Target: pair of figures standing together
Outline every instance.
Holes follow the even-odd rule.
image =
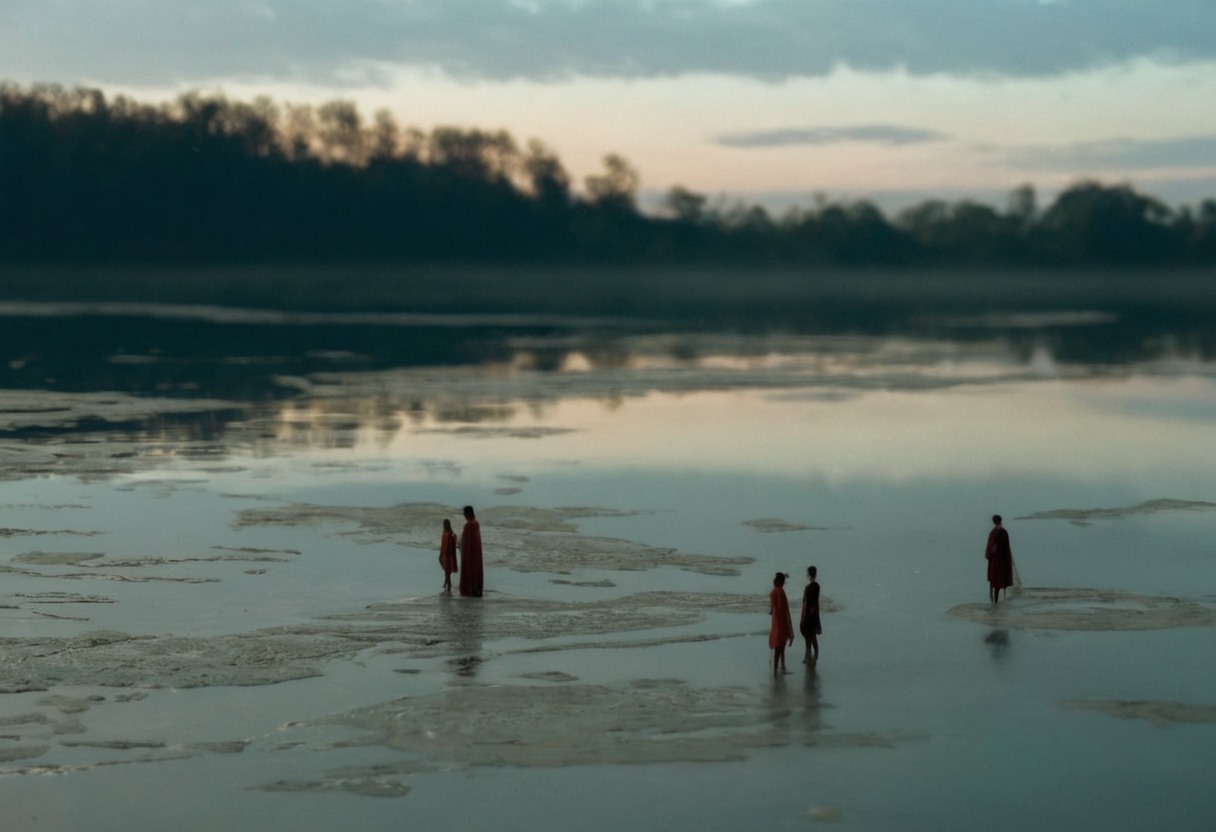
[[[465,506],[463,510],[465,522],[458,542],[449,519],[444,519],[439,556],[439,562],[444,572],[444,592],[451,593],[451,574],[459,573],[459,594],[463,596],[481,597],[483,593],[483,560],[480,527],[472,506]],[[460,561],[457,565],[457,549],[460,553]]]
[[[769,644],[773,651],[774,674],[785,671],[785,649],[787,645],[792,646],[794,642],[794,633],[788,601],[784,588],[787,575],[779,571],[774,576],[770,599],[772,620],[769,638]],[[811,565],[807,570],[807,583],[803,593],[799,630],[806,642],[806,649],[803,664],[816,665],[819,655],[818,635],[822,633],[820,617],[820,586],[817,580],[817,568]]]

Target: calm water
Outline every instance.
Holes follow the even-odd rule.
[[[557,320],[276,320],[128,309],[106,312],[8,306],[7,374],[0,395],[0,561],[7,569],[0,613],[6,656],[0,687],[0,828],[10,830],[348,828],[802,828],[822,822],[863,830],[1208,828],[1216,811],[1216,672],[1211,664],[1216,601],[1216,369],[1194,332],[1131,332],[1087,309],[938,326],[921,332],[728,334]],[[766,597],[774,570],[788,571],[794,607],[810,562],[837,610],[824,615],[823,661],[809,672],[792,649],[787,676],[768,666]],[[483,519],[490,594],[480,602],[441,598],[429,514],[474,503]],[[983,548],[992,512],[1004,514],[1025,591],[987,613]],[[97,651],[116,632],[136,639],[120,653]],[[296,656],[308,642],[353,644]]]

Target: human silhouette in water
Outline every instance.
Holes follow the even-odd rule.
[[[457,546],[457,540],[456,535],[452,528],[450,519],[444,518],[438,561],[444,572],[444,578],[443,591],[451,593],[451,574],[458,571],[456,552]]]
[[[799,628],[806,644],[806,649],[803,664],[816,665],[819,655],[819,648],[817,636],[822,634],[819,603],[820,595],[820,586],[817,580],[817,567],[812,565],[807,568],[807,583],[803,594]]]
[[[785,657],[785,647],[794,643],[794,632],[787,597],[783,588],[786,578],[785,573],[777,572],[773,580],[773,588],[770,592],[771,622],[769,645],[774,650],[773,659],[774,674],[786,672]]]
[[[1000,592],[1013,584],[1013,563],[1009,536],[1002,524],[1002,517],[998,514],[992,517],[993,527],[989,533],[985,556],[988,564],[987,569],[991,603],[995,607],[999,601]]]
[[[472,506],[465,506],[463,511],[466,521],[462,530],[460,544],[460,567],[459,592],[460,596],[482,597],[483,593],[483,557],[480,527]]]

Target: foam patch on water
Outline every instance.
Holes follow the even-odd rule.
[[[1089,630],[1124,631],[1216,626],[1216,609],[1193,601],[1173,597],[1145,595],[1115,590],[1054,588],[1028,588],[1012,594],[994,608],[988,603],[971,603],[954,606],[947,611],[955,617],[991,626],[1044,630]]]
[[[521,506],[506,506],[478,509],[488,565],[523,572],[549,572],[565,574],[582,569],[637,571],[673,567],[709,575],[737,576],[741,566],[754,562],[751,556],[726,557],[702,555],[615,538],[586,536],[579,533],[576,520],[593,517],[627,517],[637,513],[587,507],[561,507],[550,509]],[[390,543],[424,549],[432,548],[443,519],[461,516],[459,508],[427,503],[415,503],[386,507],[364,507],[293,504],[276,508],[249,508],[238,513],[235,526],[333,526],[341,529],[343,538],[365,543]]]

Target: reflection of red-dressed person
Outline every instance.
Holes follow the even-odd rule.
[[[784,573],[777,572],[773,581],[773,588],[770,593],[771,615],[772,619],[769,638],[769,645],[774,651],[773,660],[774,674],[786,671],[784,654],[786,645],[792,645],[794,641],[794,631],[787,597],[783,588],[786,577]]]
[[[438,560],[444,572],[444,580],[443,589],[450,594],[451,588],[451,574],[458,571],[457,558],[456,559],[457,537],[452,528],[450,520],[445,518],[443,522],[443,529]]]
[[[465,506],[463,510],[466,521],[461,533],[460,550],[460,565],[459,594],[463,596],[481,597],[483,593],[483,556],[479,522],[477,520],[472,506]]]
[[[985,555],[988,565],[988,580],[990,587],[990,598],[994,606],[998,603],[1000,590],[1007,588],[1013,584],[1013,565],[1010,541],[1008,533],[1002,526],[1002,517],[995,514],[992,518],[993,527],[989,535]]]

